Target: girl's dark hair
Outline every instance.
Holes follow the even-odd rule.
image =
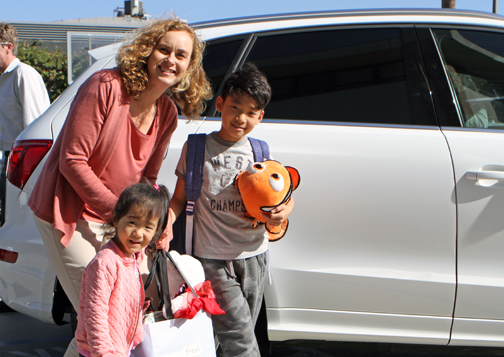
[[[256,101],[260,109],[264,109],[271,99],[271,88],[265,75],[251,62],[246,62],[243,66],[228,76],[225,80],[223,87],[221,96],[224,101],[228,95],[234,96],[237,95],[247,94]]]
[[[167,219],[169,203],[170,202],[168,189],[164,185],[154,186],[149,183],[139,183],[128,187],[121,193],[115,207],[112,212],[112,221],[106,224],[106,231],[104,239],[112,238],[115,234],[115,230],[114,223],[117,223],[120,219],[126,215],[132,206],[136,206],[143,210],[149,220],[154,217],[160,217],[155,234],[151,242],[151,245],[156,243],[167,225]]]

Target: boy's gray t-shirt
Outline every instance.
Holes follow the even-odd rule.
[[[212,259],[230,260],[247,258],[264,253],[268,248],[268,236],[263,223],[253,228],[252,225],[254,220],[245,216],[245,207],[238,191],[234,185],[234,179],[236,175],[254,161],[253,152],[249,141],[246,137],[238,142],[229,142],[221,139],[216,131],[206,136],[206,144],[203,171],[202,188],[195,207],[193,249],[194,255],[201,258]],[[175,174],[185,181],[187,145],[186,141]]]

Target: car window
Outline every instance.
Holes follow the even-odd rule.
[[[435,125],[434,115],[424,114],[426,105],[418,105],[419,97],[428,95],[427,85],[424,80],[422,90],[418,90],[421,75],[413,76],[411,72],[421,70],[417,64],[408,66],[407,60],[409,56],[405,51],[407,41],[403,35],[404,31],[399,28],[370,28],[364,29],[327,30],[271,35],[259,35],[247,59],[257,65],[267,76],[272,87],[273,97],[265,112],[265,118],[310,121],[354,122],[367,123]]]
[[[432,31],[441,53],[447,75],[450,80],[464,127],[475,128],[504,129],[504,33],[468,30],[448,29],[433,29]]]
[[[233,40],[228,40],[224,42],[215,41],[207,43],[204,54],[203,61],[203,66],[212,87],[212,91],[215,95],[238,51],[243,41],[242,39],[237,39]],[[202,115],[211,115],[207,112],[211,111],[211,106],[207,104],[207,111]]]

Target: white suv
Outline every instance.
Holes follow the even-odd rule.
[[[271,245],[272,285],[267,286],[265,297],[269,340],[278,341],[297,339],[449,345],[504,346],[504,18],[490,14],[455,11],[358,11],[281,15],[220,21],[195,25],[209,46],[203,64],[218,96],[222,79],[245,61],[254,62],[269,78],[274,94],[263,121],[253,132],[253,136],[267,141],[277,160],[300,170],[302,184],[295,193],[296,205],[286,237]],[[100,50],[99,59],[45,113],[19,136],[10,156],[5,224],[0,230],[0,296],[13,309],[48,322],[60,323],[67,304],[49,261],[26,203],[52,143],[56,139],[78,86],[96,70],[114,66],[114,46]],[[203,121],[187,125],[182,117],[159,176],[162,183],[173,189],[175,181],[174,169],[187,133],[217,131],[220,124],[212,101]]]

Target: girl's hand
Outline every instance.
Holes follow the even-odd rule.
[[[285,204],[280,205],[269,212],[262,212],[261,215],[263,220],[268,224],[272,226],[277,226],[281,225],[281,223],[285,221],[291,213],[294,207],[294,200],[291,198],[289,202]]]

